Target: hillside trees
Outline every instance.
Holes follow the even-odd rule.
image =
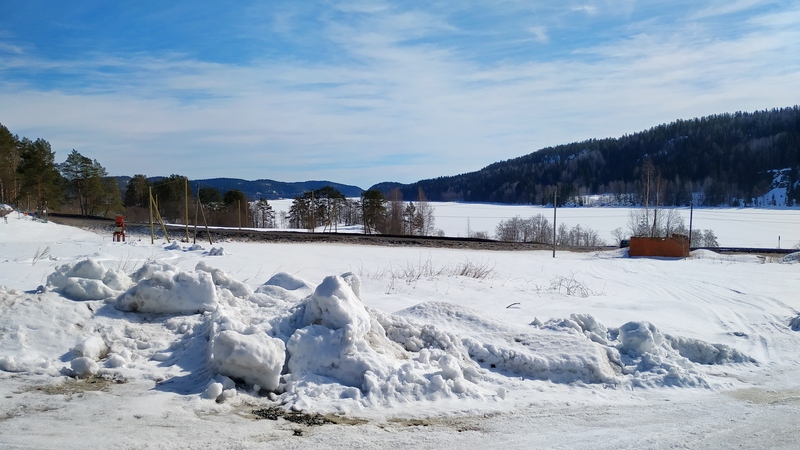
[[[127,184],[124,199],[124,207],[134,207],[145,208],[149,206],[149,195],[151,184],[147,177],[142,174],[135,174]]]
[[[17,169],[20,160],[19,153],[19,143],[18,138],[14,135],[4,126],[0,123],[0,203],[9,203],[13,201],[17,198],[19,186],[19,176]]]
[[[77,200],[81,214],[88,215],[94,215],[100,213],[107,215],[111,210],[115,212],[123,207],[118,187],[115,179],[109,178],[106,169],[96,160],[92,160],[73,149],[64,162],[58,166],[61,174],[65,181],[67,197]]]
[[[383,194],[378,190],[368,190],[362,193],[362,198],[361,202],[362,206],[363,226],[365,234],[371,234],[383,227],[383,223],[386,215],[386,199]]]
[[[187,186],[188,181],[187,177],[175,174],[173,174],[168,177],[164,178],[153,183],[152,188],[152,193],[160,214],[167,221],[173,220],[179,224],[186,214]]]
[[[19,163],[17,167],[17,173],[20,177],[20,187],[16,201],[27,209],[47,207],[54,209],[60,208],[63,191],[61,176],[57,169],[54,158],[55,155],[47,141],[40,139],[32,141],[24,137],[19,143]]]
[[[258,228],[276,228],[276,219],[275,212],[267,200],[262,197],[253,205],[253,210],[254,226]]]
[[[692,202],[692,193],[698,193],[693,204],[710,206],[750,204],[753,198],[766,194],[771,180],[771,169],[800,169],[800,106],[751,113],[723,114],[663,124],[644,131],[612,139],[594,139],[542,149],[524,156],[491,164],[476,172],[419,181],[415,184],[375,186],[385,193],[390,189],[399,189],[403,196],[411,197],[422,187],[430,199],[436,201],[455,201],[547,204],[552,201],[552,186],[559,185],[559,203],[570,201],[579,203],[581,194],[614,194],[623,203],[630,201],[629,194],[634,193],[638,168],[647,157],[659,169],[662,181],[660,204],[664,206],[685,206]]]

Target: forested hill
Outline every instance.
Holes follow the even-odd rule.
[[[248,180],[228,178],[215,178],[211,179],[189,180],[191,191],[196,192],[198,187],[212,187],[223,193],[230,190],[239,190],[250,200],[256,200],[263,198],[270,200],[282,198],[292,198],[311,190],[318,190],[326,186],[332,186],[348,197],[359,197],[362,191],[360,187],[326,181],[282,182],[265,179],[256,180],[252,181]],[[128,176],[117,177],[121,192],[125,192],[128,183],[132,178]],[[148,177],[149,182],[156,182],[165,178],[163,177]]]
[[[800,170],[800,107],[795,107],[748,113],[723,114],[659,125],[648,130],[614,139],[598,139],[546,148],[524,156],[492,164],[476,172],[425,180],[409,185],[390,183],[375,185],[373,189],[387,191],[398,187],[406,200],[416,200],[420,187],[430,201],[455,201],[546,204],[552,203],[554,184],[559,186],[559,203],[577,201],[580,194],[615,194],[619,200],[636,202],[641,186],[643,164],[649,159],[660,178],[660,203],[668,205],[688,205],[694,192],[694,202],[710,206],[749,204],[753,198],[766,194],[775,176],[775,170],[792,169],[784,172],[784,184],[788,186],[787,199],[800,202],[800,189],[797,184]]]

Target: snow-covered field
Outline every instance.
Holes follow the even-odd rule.
[[[721,247],[778,248],[800,248],[800,208],[775,207],[771,208],[695,208],[691,217],[693,230],[713,230]],[[431,202],[435,215],[435,228],[443,231],[447,237],[465,237],[475,232],[486,232],[493,239],[498,222],[517,216],[527,218],[541,214],[552,223],[554,209],[540,206],[492,204],[477,204],[446,202]],[[570,228],[580,225],[597,231],[599,237],[611,245],[617,244],[611,231],[619,227],[627,234],[631,207],[562,207],[557,210],[557,223],[564,223]],[[289,210],[293,200],[276,200],[270,202],[276,212]],[[690,222],[690,208],[676,208],[688,229]]]
[[[797,254],[767,260],[754,256],[721,256],[703,250],[684,260],[628,258],[623,250],[593,253],[507,252],[309,244],[218,243],[211,249],[130,236],[127,243],[112,243],[111,237],[10,214],[0,230],[0,448],[562,448],[796,448],[800,393],[800,271]],[[798,240],[796,211],[764,210],[758,219],[750,219],[749,210],[706,210],[718,225],[699,224],[695,210],[695,227],[714,229],[722,245],[775,246],[767,236],[783,233],[784,248]],[[482,205],[437,204],[437,228],[493,231],[487,218],[527,217],[547,210],[530,208],[473,212]],[[627,212],[615,217],[604,208],[561,209],[558,217],[602,231],[626,226]],[[284,414],[276,406],[306,414]]]

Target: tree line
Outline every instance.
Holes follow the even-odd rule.
[[[39,138],[34,141],[25,137],[20,138],[12,133],[0,123],[0,202],[15,204],[19,208],[33,212],[50,210],[71,212],[90,215],[107,215],[116,213],[123,208],[120,192],[115,178],[109,177],[105,168],[97,161],[84,156],[75,150],[71,152],[63,163],[56,163],[54,151],[46,140]]]
[[[295,198],[288,214],[289,228],[327,231],[336,232],[339,225],[350,226],[361,225],[365,234],[377,233],[395,235],[408,235],[425,236],[440,234],[435,228],[434,208],[428,203],[423,191],[419,189],[416,201],[404,202],[400,190],[390,191],[388,197],[378,190],[367,190],[357,199],[348,199],[333,186],[326,186],[318,190],[307,191]]]
[[[433,208],[428,203],[422,190],[417,190],[416,201],[404,202],[400,190],[390,192],[388,197],[376,190],[364,191],[360,198],[347,198],[334,186],[325,186],[296,196],[287,217],[280,217],[264,197],[251,201],[241,190],[233,189],[222,192],[216,188],[189,181],[187,177],[176,174],[154,180],[143,174],[135,174],[121,189],[116,177],[109,177],[106,169],[96,160],[92,160],[73,149],[64,162],[58,163],[49,142],[43,139],[32,140],[14,135],[0,123],[0,202],[14,204],[20,209],[32,212],[54,211],[108,217],[122,213],[129,222],[149,222],[152,207],[164,221],[178,224],[195,223],[231,227],[277,228],[280,224],[292,228],[338,232],[339,226],[362,225],[365,233],[380,233],[398,235],[435,235]]]
[[[584,194],[611,194],[619,205],[642,205],[641,167],[648,158],[658,170],[663,181],[661,188],[663,205],[684,206],[691,204],[709,206],[730,206],[751,205],[755,199],[769,191],[776,170],[784,170],[789,205],[800,203],[800,106],[749,113],[741,112],[677,121],[618,138],[596,139],[545,148],[524,156],[492,164],[476,172],[419,181],[410,185],[382,184],[371,187],[386,192],[395,187],[408,196],[422,187],[431,201],[491,202],[547,205],[552,203],[556,192],[558,205],[570,203],[581,204]]]

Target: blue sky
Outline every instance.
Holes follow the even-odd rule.
[[[795,1],[637,1],[633,0],[436,2],[384,1],[255,1],[225,2],[203,1],[71,2],[30,0],[0,3],[0,122],[17,135],[49,140],[60,163],[73,148],[104,165],[112,175],[185,175],[193,179],[219,177],[289,181],[324,179],[366,187],[381,181],[411,182],[424,178],[468,172],[548,146],[594,138],[615,137],[679,119],[726,112],[759,110],[800,104],[800,4]]]

